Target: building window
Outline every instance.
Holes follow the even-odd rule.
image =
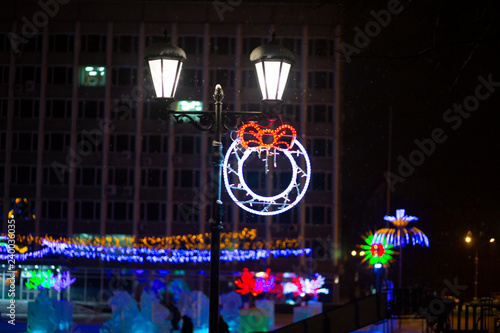
[[[148,202],[146,203],[140,203],[140,220],[145,221],[166,221],[166,204],[158,202]]]
[[[167,177],[166,170],[152,168],[150,169],[142,169],[141,172],[141,186],[148,187],[165,187],[166,185],[166,181]]]
[[[56,220],[61,219],[67,219],[68,215],[68,202],[64,200],[42,200],[42,217],[48,219],[52,219]]]
[[[202,76],[202,70],[200,69],[183,69],[182,72],[179,82],[180,85],[186,87],[200,87],[203,81]]]
[[[173,219],[174,223],[195,223],[199,222],[199,218],[200,208],[199,204],[193,204],[193,202],[174,202],[173,209]]]
[[[306,224],[317,225],[327,225],[331,224],[332,214],[332,210],[331,206],[310,205],[312,206],[306,206]]]
[[[298,217],[298,213],[296,209],[292,209],[283,213],[279,214],[273,216],[273,224],[275,223],[295,226],[299,224]],[[291,231],[295,229],[292,227],[287,227],[283,230],[281,226],[280,231],[286,232],[284,231]]]
[[[8,109],[8,99],[6,98],[0,98],[0,118],[5,118],[7,117]]]
[[[161,114],[159,108],[155,108],[150,102],[146,101],[144,102],[143,103],[143,118],[146,119],[150,119],[154,120],[159,118]]]
[[[11,46],[11,43],[8,37],[7,33],[0,33],[0,52],[2,52],[10,50]]]
[[[189,136],[176,136],[174,140],[175,142],[175,153],[178,154],[200,154],[200,147],[201,143],[199,137]]]
[[[241,79],[242,87],[247,88],[259,88],[259,87],[255,71],[253,70],[243,70]]]
[[[15,84],[19,84],[23,85],[28,84],[40,84],[41,70],[41,66],[27,65],[17,65],[16,68],[15,80]],[[24,89],[27,87],[19,87],[21,88],[16,87],[16,89]]]
[[[152,153],[167,153],[168,151],[168,136],[164,135],[150,134],[145,134],[143,135],[142,146],[142,150],[143,152]]]
[[[334,88],[333,79],[333,71],[312,71],[308,73],[308,88],[311,89],[332,89]]]
[[[71,116],[72,107],[71,100],[57,99],[48,99],[46,105],[46,117],[49,118],[70,118]]]
[[[184,50],[187,55],[202,55],[203,53],[203,37],[193,36],[184,36],[178,38],[178,45]]]
[[[114,135],[110,135],[110,143],[109,150],[112,152],[130,152],[135,151],[135,135],[129,134],[112,134]]]
[[[91,153],[102,152],[102,145],[103,137],[104,133],[102,131],[95,129],[89,130],[91,131],[82,130],[82,132],[77,134],[77,149],[86,153]]]
[[[108,181],[110,185],[123,186],[132,186],[134,183],[134,169],[120,168],[109,168],[108,171]]]
[[[318,138],[316,139],[308,139],[307,142],[307,150],[312,156],[319,157],[332,157],[333,141],[330,139],[322,139]]]
[[[292,172],[289,172],[281,171],[277,173],[276,173],[274,177],[273,178],[273,189],[283,189],[283,190],[287,188],[292,180]],[[265,184],[264,187],[262,188],[265,188]]]
[[[258,47],[266,43],[267,41],[266,39],[258,37],[251,37],[247,38],[243,38],[243,48],[242,53],[246,55],[250,55],[253,50]]]
[[[292,70],[287,81],[287,85],[288,89],[302,89],[302,72],[297,70]]]
[[[27,38],[27,43],[23,43],[23,42],[19,43],[18,46],[20,45],[23,52],[41,52],[43,43],[42,44],[43,39],[43,35],[41,34],[37,34],[29,38]]]
[[[121,67],[119,68],[113,68],[112,71],[112,84],[116,86],[132,86],[137,84],[137,68],[133,67]]]
[[[174,173],[174,187],[177,188],[198,188],[200,185],[200,171],[198,170],[182,169],[184,170],[175,170]]]
[[[81,52],[96,53],[105,53],[106,51],[107,36],[105,35],[83,35],[81,38]]]
[[[311,178],[311,188],[312,190],[321,191],[328,191],[332,190],[332,187],[333,177],[332,173],[317,172],[313,172]]]
[[[165,37],[162,35],[149,35],[151,36],[146,36],[146,46],[161,42],[165,42]],[[180,45],[178,42],[177,45],[181,46]],[[172,41],[175,45],[174,41]],[[185,50],[183,47],[182,48]]]
[[[64,172],[61,178],[57,172],[58,170],[52,167],[44,167],[43,170],[43,185],[68,185],[69,181],[69,174],[68,172]]]
[[[48,69],[48,73],[47,82],[48,84],[63,85],[71,85],[73,82],[73,68],[71,67],[53,66],[49,66]]]
[[[136,119],[137,113],[137,102],[129,99],[119,99],[115,100],[111,109],[111,119],[117,120]]]
[[[210,40],[210,54],[217,55],[231,55],[235,54],[235,45],[236,41],[234,37],[211,37]]]
[[[2,131],[0,131],[0,151],[5,151],[6,149],[6,132]]]
[[[37,145],[38,143],[38,137],[37,133],[27,132],[13,132],[12,140],[13,140],[12,144],[12,148],[13,150],[22,151],[37,151],[38,147]]]
[[[321,56],[319,57],[333,56],[334,54],[334,41],[332,40],[317,38],[319,39],[309,39],[309,47],[308,54],[311,56]]]
[[[13,184],[24,185],[32,185],[36,184],[36,167],[32,166],[12,166],[11,169],[11,179]]]
[[[105,86],[105,81],[106,71],[104,66],[81,66],[79,72],[79,85],[84,86]]]
[[[130,54],[134,54],[138,53],[138,47],[139,41],[138,36],[128,35],[122,35],[118,36],[113,37],[113,53]]]
[[[108,202],[107,209],[107,216],[108,220],[121,221],[129,221],[133,220],[133,203],[125,201],[112,201]]]
[[[239,209],[239,220],[243,223],[266,223],[266,219],[267,217],[255,214],[250,213],[242,209]]]
[[[19,118],[38,118],[39,116],[39,100],[37,99],[15,99],[14,104],[14,117]]]
[[[49,36],[49,52],[61,53],[72,52],[73,52],[74,48],[74,35],[62,34],[55,34]]]
[[[282,38],[279,43],[294,53],[295,56],[300,56],[302,53],[302,39],[300,38]]]
[[[307,119],[308,123],[332,123],[333,121],[333,105],[318,104],[316,105],[308,105],[307,108]]]
[[[75,200],[75,219],[86,220],[100,220],[101,208],[101,202],[97,201]]]
[[[89,167],[84,167],[80,168],[76,168],[76,185],[87,186],[99,186],[101,185],[102,177],[102,172],[101,168]]]
[[[9,82],[9,66],[5,65],[0,65],[0,84],[8,84]]]
[[[209,75],[209,84],[210,86],[214,86],[217,84],[221,84],[222,88],[226,87],[230,88],[234,87],[235,83],[235,72],[234,70],[224,69],[219,69],[215,70],[210,70]]]
[[[104,118],[104,100],[93,100],[89,99],[87,100],[79,101],[78,106],[78,118],[95,119],[100,119]]]
[[[297,123],[298,125],[301,121],[301,105],[299,104],[285,104],[284,107],[284,112],[283,119],[286,120]]]
[[[268,187],[267,186],[266,178],[264,173],[260,171],[253,171],[249,170],[245,172],[244,173],[244,177],[245,181],[249,188],[255,191],[261,189],[259,190],[264,190]],[[259,193],[262,194],[264,193]]]
[[[44,143],[45,145],[44,149],[45,151],[56,152],[63,152],[67,146],[70,146],[70,136],[69,134],[61,133],[45,133],[45,138]]]

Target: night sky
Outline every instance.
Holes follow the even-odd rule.
[[[412,223],[427,234],[431,244],[430,248],[405,249],[405,278],[408,283],[424,279],[437,288],[444,287],[443,280],[456,278],[473,289],[473,250],[465,245],[464,238],[468,230],[477,233],[482,232],[481,243],[492,237],[500,238],[499,169],[499,139],[500,73],[499,69],[500,41],[500,3],[493,1],[405,1],[400,4],[398,13],[392,14],[390,22],[371,38],[365,47],[353,53],[349,62],[344,58],[342,194],[342,206],[343,232],[350,237],[351,244],[343,244],[346,251],[362,241],[359,234],[385,226],[387,184],[384,174],[388,169],[389,139],[392,132],[391,156],[391,173],[404,178],[395,178],[394,189],[390,194],[390,215],[395,215],[395,209],[404,208],[408,214],[418,216],[420,220]],[[374,20],[372,12],[388,8],[389,1],[376,1],[366,5],[361,2],[353,2],[345,5],[343,40],[354,46],[357,31],[364,31],[367,23]],[[480,292],[488,286],[498,292],[500,287],[493,286],[494,273],[500,273],[499,245],[480,247]],[[411,159],[417,164],[412,171],[400,165]],[[415,141],[426,142],[427,154],[422,153]],[[466,102],[470,112],[463,107],[462,115],[456,110]],[[493,82],[486,85],[478,76]],[[430,143],[433,134],[438,142]],[[390,124],[392,109],[392,131]]]

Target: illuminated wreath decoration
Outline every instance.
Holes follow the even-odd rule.
[[[299,202],[305,194],[309,185],[311,173],[311,167],[308,155],[301,143],[296,138],[296,131],[292,126],[283,124],[274,130],[262,128],[259,124],[249,123],[240,127],[237,137],[228,149],[224,159],[223,168],[224,182],[228,193],[234,202],[241,208],[251,213],[266,216],[279,214],[289,210]],[[274,162],[274,168],[278,167],[277,158],[282,154],[287,158],[291,167],[291,179],[286,189],[280,193],[268,196],[257,194],[250,187],[245,179],[243,169],[246,161],[256,156],[265,162],[266,175],[269,170],[269,159],[272,158]]]

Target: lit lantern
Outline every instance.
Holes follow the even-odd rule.
[[[147,60],[151,74],[151,76],[157,98],[171,100],[173,99],[176,91],[183,63],[186,59],[186,54],[181,48],[170,43],[166,34],[165,38],[166,41],[153,44],[148,47],[145,51],[145,60]]]
[[[291,68],[295,61],[295,58],[292,52],[286,48],[277,44],[274,39],[274,34],[271,42],[268,44],[260,46],[253,50],[250,56],[250,60],[255,66],[259,83],[263,98],[263,100],[270,101],[281,101],[283,94]]]

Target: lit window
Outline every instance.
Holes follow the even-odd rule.
[[[105,67],[101,66],[82,66],[80,69],[79,84],[83,86],[105,86]]]

